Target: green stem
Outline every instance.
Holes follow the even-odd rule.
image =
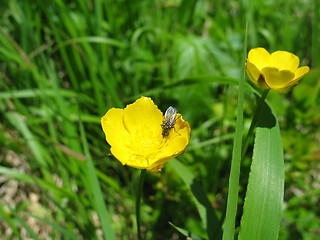
[[[137,192],[136,203],[136,216],[137,228],[138,240],[142,240],[142,238],[140,228],[141,225],[140,220],[140,214],[141,198],[143,185],[146,173],[146,169],[142,169],[140,173],[138,188]]]
[[[251,123],[248,133],[243,146],[242,151],[242,155],[241,159],[243,160],[244,157],[247,151],[250,141],[251,137],[252,139],[254,129],[256,125],[258,118],[259,115],[263,104],[270,90],[271,89],[267,89],[262,92],[262,93],[258,103],[253,117]]]

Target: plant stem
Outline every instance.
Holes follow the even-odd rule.
[[[263,91],[261,95],[258,103],[253,117],[251,123],[248,133],[243,146],[242,151],[242,155],[241,159],[243,160],[244,157],[247,151],[251,137],[252,137],[255,126],[263,104],[270,90],[271,89],[267,89]]]
[[[142,190],[145,177],[146,173],[146,169],[142,169],[140,173],[139,181],[138,185],[136,201],[136,216],[137,228],[138,240],[142,240],[142,238],[140,228],[141,224],[140,223],[140,208],[141,202]]]

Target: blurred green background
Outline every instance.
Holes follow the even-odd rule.
[[[237,82],[244,76],[243,53],[245,49],[264,47],[271,52],[278,50],[290,51],[300,57],[301,65],[310,65],[311,71],[292,92],[286,95],[271,92],[267,98],[278,116],[284,144],[286,169],[285,190],[285,210],[279,239],[318,239],[320,232],[320,80],[320,2],[310,0],[243,0],[239,1],[207,0],[123,0],[30,1],[9,0],[1,2],[0,45],[0,239],[103,239],[109,212],[116,239],[136,239],[134,207],[138,170],[123,166],[109,154],[109,147],[100,126],[100,119],[110,107],[124,107],[142,96],[150,96],[163,112],[172,104],[192,126],[191,141],[185,153],[178,158],[195,176],[217,214],[222,219],[225,208],[237,103]],[[169,222],[203,236],[204,231],[192,195],[173,166],[170,161],[160,173],[147,173],[143,196],[142,217],[143,232],[147,239],[186,239]],[[245,99],[245,128],[248,128],[255,106],[255,97],[248,87]],[[242,164],[240,202],[244,197],[250,163],[250,153]],[[246,33],[248,38],[248,46],[243,46]]]

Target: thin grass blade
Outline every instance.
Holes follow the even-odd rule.
[[[88,189],[94,200],[96,210],[99,217],[105,239],[110,240],[115,240],[115,237],[111,222],[111,217],[104,200],[100,185],[94,165],[92,159],[89,149],[83,124],[80,120],[80,132],[84,150],[86,157],[87,163],[87,167],[88,179],[90,183],[90,189]]]

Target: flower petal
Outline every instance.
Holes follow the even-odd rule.
[[[289,87],[294,85],[298,83],[298,81],[308,73],[310,69],[308,66],[305,66],[298,68],[296,72],[295,73],[295,78],[286,85],[285,87]]]
[[[174,132],[180,136],[182,136],[189,140],[190,139],[190,135],[191,129],[189,123],[184,120],[181,115],[182,114],[177,114],[176,121],[174,127]]]
[[[248,61],[247,60],[246,68],[249,79],[254,83],[257,83],[259,78],[260,78],[261,72],[254,64]]]
[[[114,145],[116,146],[112,146],[110,150],[113,156],[119,160],[123,165],[127,165],[130,161],[131,152],[130,154],[129,149],[130,148],[127,148],[122,145]]]
[[[111,146],[116,145],[125,145],[127,144],[129,139],[129,135],[123,124],[123,109],[112,108],[101,118],[101,122],[102,128],[106,136],[107,141]]]
[[[153,169],[157,169],[157,170],[162,167],[159,165],[162,165],[172,158],[182,153],[188,144],[190,139],[190,132],[191,130],[189,125],[188,122],[184,121],[181,115],[177,113],[176,122],[173,129],[169,133],[168,137],[164,138],[165,143],[158,156],[157,155],[157,160],[151,164],[150,168]]]
[[[133,152],[129,149],[131,148],[125,148],[121,146],[113,146],[112,148],[111,146],[111,151],[112,155],[118,159],[123,165],[125,165],[136,168],[142,169],[146,169],[150,166],[151,162],[152,159],[149,160],[148,155],[143,155],[145,154],[137,152]]]
[[[289,70],[293,72],[295,72],[299,65],[299,58],[295,55],[289,52],[283,51],[276,51],[271,54],[271,59],[273,66],[270,67],[274,67],[277,68],[281,71],[282,70]]]
[[[184,137],[180,137],[178,136],[168,142],[166,143],[168,143],[159,153],[156,158],[153,159],[157,161],[155,161],[151,163],[148,169],[155,169],[159,170],[160,167],[157,167],[164,164],[171,159],[182,153],[187,145],[189,141],[189,140]]]
[[[166,156],[175,156],[180,153],[184,150],[188,143],[188,139],[183,136],[178,136],[170,140],[167,145],[166,145],[164,150],[163,151],[163,155]]]
[[[280,71],[276,68],[270,67],[265,67],[262,71],[263,76],[266,83],[270,88],[276,89],[280,89],[286,86],[289,82],[293,80],[295,75],[294,73],[288,70],[284,70]]]
[[[147,137],[157,136],[161,137],[161,124],[163,119],[163,115],[162,113],[150,98],[146,97],[142,97],[136,101],[132,104],[128,105],[124,110],[124,123],[130,134],[135,135],[139,135]]]
[[[266,49],[262,48],[253,48],[255,49],[251,49],[248,54],[248,62],[249,62],[255,65],[258,70],[259,68],[260,72],[263,68],[271,65],[271,58],[270,54]]]
[[[299,80],[310,71],[310,68],[308,66],[305,66],[298,68],[296,72],[295,73],[295,79],[298,79]]]

